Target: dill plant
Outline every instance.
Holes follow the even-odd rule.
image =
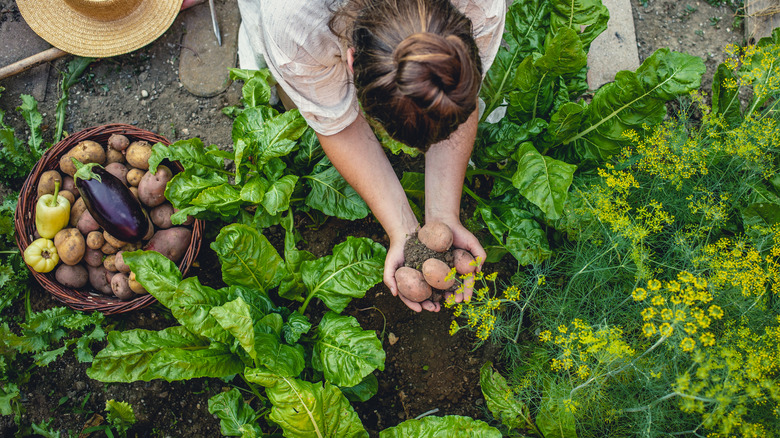
[[[555,422],[558,436],[578,436],[780,436],[780,385],[777,353],[780,349],[780,180],[778,157],[780,125],[777,108],[780,91],[780,30],[770,38],[748,48],[727,48],[733,58],[719,67],[711,105],[697,92],[675,117],[639,132],[623,132],[630,144],[596,170],[576,175],[562,218],[552,225],[565,236],[554,249],[554,259],[524,268],[509,287],[493,287],[494,293],[475,294],[476,300],[455,306],[457,314],[471,315],[467,309],[488,309],[494,317],[491,332],[478,331],[478,337],[504,345],[515,402],[530,406],[537,424]],[[523,315],[530,318],[535,340],[516,346]],[[498,290],[512,288],[516,297],[496,298]],[[544,270],[545,284],[528,282]],[[746,89],[751,94],[746,106],[739,105]]]

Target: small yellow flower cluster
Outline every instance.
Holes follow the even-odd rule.
[[[514,285],[507,287],[499,297],[498,288],[496,284],[497,272],[486,274],[479,272],[474,274],[463,275],[459,277],[460,283],[454,294],[450,295],[444,303],[446,308],[452,308],[455,317],[465,316],[466,320],[466,326],[459,326],[456,320],[452,320],[449,332],[452,336],[464,327],[474,331],[477,337],[482,340],[486,340],[494,330],[497,318],[496,313],[502,304],[518,300],[520,295],[520,289]],[[455,302],[455,294],[462,293],[465,287],[474,286],[476,281],[481,281],[481,287],[474,287],[473,294],[470,300],[459,303]],[[451,271],[452,276],[456,275]]]
[[[731,238],[722,238],[714,243],[704,247],[702,254],[693,260],[695,266],[700,269],[706,269],[711,272],[709,279],[714,289],[723,289],[729,287],[733,287],[739,290],[743,296],[761,296],[769,289],[776,293],[780,293],[780,253],[773,251],[762,257],[760,252],[743,241]]]
[[[669,121],[657,126],[649,137],[633,142],[637,152],[641,157],[636,166],[640,170],[648,174],[669,181],[677,190],[681,188],[683,181],[698,175],[705,175],[709,172],[706,163],[709,157],[709,150],[700,146],[700,141],[695,138],[688,138],[684,140],[677,140],[682,137],[678,131],[682,129],[679,122]]]
[[[726,201],[730,199],[730,194],[726,193],[715,194],[704,188],[697,188],[695,195],[691,194],[685,199],[689,200],[688,207],[691,213],[695,215],[700,215],[700,223],[695,229],[698,233],[698,235],[704,237],[714,228],[724,227],[729,219],[729,206]]]
[[[702,414],[703,427],[716,432],[721,436],[766,436],[754,434],[763,432],[763,426],[748,421],[744,416],[749,414],[751,406],[772,403],[776,406],[780,401],[780,388],[774,378],[780,370],[780,363],[777,359],[777,351],[780,351],[780,326],[767,327],[763,334],[759,334],[744,326],[744,321],[740,324],[730,321],[718,344],[707,350],[700,350],[692,355],[693,363],[690,369],[678,377],[673,387],[676,392],[684,395],[680,400],[680,409],[685,412],[697,412]]]
[[[743,86],[752,86],[754,95],[754,101],[762,102],[768,97],[780,92],[780,65],[777,61],[780,57],[780,44],[767,44],[765,45],[750,45],[741,49],[730,48],[728,53],[732,58],[727,61],[727,66],[735,70],[740,65],[745,65],[750,67],[736,71]]]
[[[539,334],[540,341],[546,343],[552,343],[560,352],[558,356],[552,359],[551,366],[552,371],[567,371],[572,370],[576,376],[583,380],[589,377],[595,368],[608,368],[613,364],[624,360],[633,357],[635,353],[634,349],[622,339],[623,331],[617,326],[595,328],[580,319],[574,319],[570,325],[561,325],[555,330],[559,333],[555,335],[550,331],[544,331]]]
[[[698,343],[705,347],[709,347],[715,344],[715,338],[713,334],[704,330],[709,328],[713,319],[718,320],[724,317],[724,311],[718,306],[709,304],[713,299],[708,282],[705,278],[697,277],[686,271],[678,273],[677,279],[663,283],[656,279],[652,279],[647,282],[646,288],[638,287],[632,293],[632,297],[636,302],[645,301],[649,303],[641,312],[642,318],[645,322],[641,330],[645,337],[659,336],[668,338],[678,332],[680,338],[678,345],[683,352],[690,353],[694,351]]]

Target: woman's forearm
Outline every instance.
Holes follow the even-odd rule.
[[[411,209],[404,191],[381,146],[366,120],[360,115],[357,120],[342,131],[330,136],[318,135],[324,151],[338,171],[352,187],[361,196],[385,230],[391,240],[402,239],[416,230],[419,224]]]

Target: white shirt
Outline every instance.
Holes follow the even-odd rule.
[[[347,63],[347,45],[329,30],[328,23],[331,13],[328,8],[333,0],[238,0],[242,20],[239,38],[239,55],[241,68],[252,69],[262,68],[265,64],[299,110],[309,125],[318,133],[324,135],[336,134],[354,122],[360,112],[355,89]],[[491,66],[501,43],[506,12],[506,0],[451,0],[452,4],[472,21],[475,40],[478,47],[484,73]]]

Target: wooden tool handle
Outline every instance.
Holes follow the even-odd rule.
[[[52,61],[64,56],[68,53],[55,47],[49,49],[4,67],[0,68],[0,80],[18,74],[44,62]]]

